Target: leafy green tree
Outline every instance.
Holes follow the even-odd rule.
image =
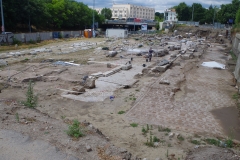
[[[236,14],[235,24],[239,24],[240,22],[240,10],[239,8]]]
[[[195,9],[191,8],[193,9],[193,21],[197,21],[201,23],[200,24],[206,23],[205,22],[205,11],[206,9],[202,7],[202,5],[198,3],[193,3],[192,7],[195,7],[193,8]]]
[[[111,19],[112,15],[112,13],[111,9],[107,8],[103,8],[101,11],[101,16],[102,14],[105,18],[106,19]]]
[[[227,23],[229,19],[234,19],[236,18],[236,14],[238,10],[240,7],[240,0],[232,0],[232,3],[228,4],[224,4],[220,6],[222,7],[219,8],[221,8],[218,12],[217,17],[218,21],[222,23]]]
[[[187,4],[184,2],[181,3],[177,6],[173,7],[176,9],[176,13],[178,14],[178,20],[181,21],[187,21],[191,20],[191,12],[192,14],[191,9],[188,5],[187,7]]]
[[[159,20],[164,19],[164,13],[162,13],[156,12],[155,15],[155,19],[161,19]]]

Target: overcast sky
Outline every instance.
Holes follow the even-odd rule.
[[[77,0],[75,1],[82,2],[87,5],[91,8],[93,7],[93,1],[95,1],[95,8],[102,8],[106,7],[107,8],[111,8],[113,3],[118,4],[128,4],[128,3],[136,5],[140,5],[148,7],[155,8],[155,11],[158,12],[162,12],[167,9],[177,5],[182,2],[184,2],[188,5],[192,5],[192,3],[198,3],[202,4],[203,7],[207,8],[211,5],[220,7],[221,4],[225,4],[230,3],[233,1],[231,0],[209,0],[188,0],[182,1],[184,0],[176,0],[172,1],[166,0],[131,0],[129,3],[129,0],[89,0]]]

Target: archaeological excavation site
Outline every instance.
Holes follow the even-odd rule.
[[[126,37],[113,37],[107,38],[103,35],[93,38],[70,38],[54,39],[46,43],[41,42],[31,47],[14,46],[9,50],[0,51],[0,160],[131,160],[240,160],[240,92],[239,87],[240,63],[238,59],[240,36],[239,34],[234,35],[224,29],[206,29],[198,27],[183,26],[168,32],[149,34],[130,34]]]

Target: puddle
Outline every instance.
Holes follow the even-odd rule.
[[[238,116],[238,109],[234,107],[224,107],[226,108],[215,109],[217,110],[212,110],[211,112],[218,121],[219,121],[223,128],[226,135],[232,137],[237,140],[240,140],[240,118]]]

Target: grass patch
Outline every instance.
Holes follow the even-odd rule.
[[[179,136],[176,138],[180,141],[184,141],[184,137],[180,135],[181,136]]]
[[[233,147],[233,142],[231,138],[230,138],[225,141],[226,147],[231,148]]]
[[[205,141],[209,144],[213,145],[218,146],[220,145],[220,141],[215,139],[205,139]]]
[[[19,122],[19,114],[17,113],[16,112],[15,117],[17,122]]]
[[[124,114],[126,112],[124,111],[119,111],[118,114]]]
[[[139,126],[138,125],[137,123],[131,123],[130,126],[135,127]]]
[[[62,114],[61,119],[65,119],[66,117],[67,116],[63,115]]]
[[[237,61],[237,56],[231,51],[230,50],[230,54],[233,60],[236,61]]]
[[[150,135],[150,140],[149,142],[147,138],[147,142],[144,144],[150,147],[155,147],[154,144],[154,137],[153,139],[152,135]]]
[[[167,128],[163,128],[162,126],[158,126],[158,131],[161,132],[169,132],[167,133],[171,132],[171,129]]]
[[[66,131],[67,135],[68,135],[72,137],[77,138],[84,136],[84,135],[81,128],[80,127],[80,122],[77,120],[73,120],[73,121],[72,125],[70,125],[68,126],[68,130]]]
[[[191,140],[190,142],[196,145],[200,145],[201,144],[200,141],[196,140]]]
[[[236,93],[232,95],[232,97],[234,100],[238,100],[240,96],[238,93]]]
[[[155,135],[153,138],[153,142],[160,142],[160,138],[159,140]]]

